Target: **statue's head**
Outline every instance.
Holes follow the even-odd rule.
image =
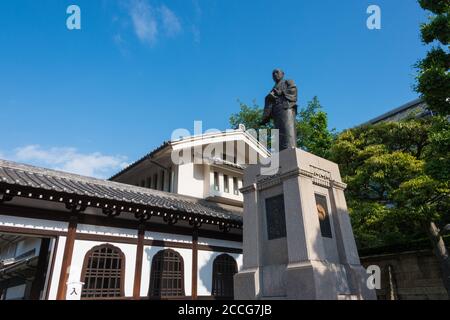
[[[284,77],[284,72],[280,69],[275,69],[272,74],[273,80],[277,83],[281,81]]]

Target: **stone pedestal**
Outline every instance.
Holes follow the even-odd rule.
[[[375,291],[368,289],[366,282],[368,275],[360,263],[344,195],[345,186],[342,182],[337,164],[298,149],[287,149],[279,153],[280,168],[271,175],[261,175],[261,165],[256,165],[245,168],[243,192],[244,198],[243,268],[235,277],[235,298],[239,300],[256,299],[328,299],[376,299]]]

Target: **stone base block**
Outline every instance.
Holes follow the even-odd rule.
[[[260,296],[259,275],[260,273],[258,268],[254,268],[256,269],[251,269],[243,270],[238,273],[234,276],[234,296],[235,300],[256,300]]]

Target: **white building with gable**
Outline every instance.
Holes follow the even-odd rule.
[[[239,190],[242,186],[243,168],[261,158],[267,158],[271,153],[251,135],[242,128],[237,130],[193,136],[167,142],[108,180],[97,179],[0,160],[0,300],[21,299],[72,299],[221,299],[233,297],[233,277],[242,264],[242,215],[243,199]],[[178,155],[183,161],[173,161]]]

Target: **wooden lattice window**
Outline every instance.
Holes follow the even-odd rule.
[[[93,247],[85,256],[82,274],[82,281],[84,284],[81,296],[83,298],[105,298],[124,297],[124,291],[125,256],[120,249],[108,244]]]
[[[173,297],[181,297],[185,296],[184,285],[184,263],[180,254],[175,251],[170,249],[166,249],[158,252],[152,259],[149,294],[150,297],[168,298]]]
[[[230,256],[226,254],[222,254],[215,259],[213,263],[213,272],[212,291],[212,295],[216,297],[229,298],[234,298],[234,276],[237,272],[237,264],[235,260]]]

